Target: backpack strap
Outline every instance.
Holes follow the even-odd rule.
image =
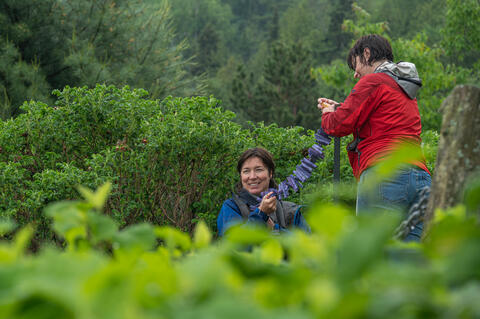
[[[282,228],[286,228],[291,227],[294,223],[294,218],[297,211],[301,206],[298,205],[292,202],[277,200],[277,208],[275,213],[276,221],[273,222],[277,222]],[[247,220],[250,214],[250,210],[245,202],[243,202],[237,194],[233,193],[232,197],[235,203],[241,212],[242,218],[245,222]]]
[[[281,201],[282,205],[283,212],[284,218],[285,228],[289,228],[293,226],[294,224],[294,218],[296,214],[296,212],[302,207],[292,202],[286,201]]]
[[[237,194],[233,193],[233,200],[240,210],[243,219],[245,222],[248,218],[250,214],[250,211],[246,203],[243,202]]]
[[[276,213],[275,211],[276,215],[277,222],[282,228],[286,228],[285,213],[282,201],[277,200]]]

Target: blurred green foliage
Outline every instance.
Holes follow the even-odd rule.
[[[473,205],[468,201],[446,211],[438,211],[428,236],[422,244],[396,242],[390,238],[398,220],[389,214],[359,218],[343,206],[323,205],[312,207],[307,216],[312,229],[311,235],[297,230],[285,236],[276,236],[259,229],[243,227],[232,228],[221,241],[213,242],[211,233],[203,222],[198,224],[192,236],[170,227],[138,224],[120,230],[114,221],[101,213],[110,185],[106,183],[96,191],[82,190],[85,200],[56,202],[46,207],[45,212],[53,221],[56,236],[63,241],[64,247],[42,246],[35,255],[28,252],[34,230],[31,225],[13,230],[11,222],[0,221],[1,234],[7,234],[14,239],[0,242],[0,318],[170,318],[434,318],[477,318],[480,314],[477,300],[480,289],[480,240],[479,215],[466,213],[465,205]],[[474,197],[479,198],[478,187],[471,187],[476,190]]]
[[[447,0],[447,13],[445,18],[446,22],[442,32],[444,36],[442,40],[442,44],[446,49],[447,53],[455,62],[459,63],[463,66],[467,67],[474,63],[479,63],[478,59],[480,43],[480,27],[478,23],[480,19],[480,5],[478,1],[470,0],[463,1]]]

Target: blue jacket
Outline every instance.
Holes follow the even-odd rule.
[[[228,198],[223,204],[217,219],[218,236],[223,236],[226,230],[231,226],[243,223],[246,225],[262,225],[266,226],[266,223],[268,216],[257,208],[250,212],[248,218],[244,222],[240,209],[235,202],[233,198]],[[310,228],[300,211],[301,206],[297,206],[292,222],[287,225],[287,228],[282,227],[277,223],[275,221],[276,218],[271,218],[274,220],[275,224],[274,231],[284,232],[288,232],[288,228],[295,227],[310,233]]]

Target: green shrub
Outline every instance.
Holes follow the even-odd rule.
[[[237,178],[235,167],[239,155],[248,147],[264,146],[274,154],[278,168],[278,182],[290,174],[308,149],[314,143],[313,132],[306,132],[301,128],[280,128],[275,125],[252,124],[248,130],[232,121],[234,113],[222,110],[219,101],[212,97],[170,98],[160,101],[148,100],[146,91],[100,85],[92,89],[67,87],[62,91],[54,91],[58,98],[53,107],[35,101],[23,104],[24,114],[0,124],[0,164],[5,175],[0,179],[0,189],[3,195],[0,206],[2,215],[14,216],[20,225],[33,222],[36,226],[36,239],[52,239],[49,223],[42,214],[43,207],[53,201],[78,198],[77,184],[94,188],[107,181],[112,181],[112,194],[106,205],[105,214],[113,216],[121,227],[140,222],[172,225],[189,232],[198,220],[205,220],[212,229],[222,202],[229,197]]]

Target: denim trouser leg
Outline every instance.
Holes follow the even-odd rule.
[[[374,168],[369,168],[362,173],[358,184],[357,197],[357,215],[368,214],[377,211],[389,211],[401,213],[403,218],[407,218],[406,214],[412,205],[419,201],[419,194],[420,190],[427,186],[431,186],[431,177],[427,172],[414,166],[407,166],[399,169],[395,175],[383,180],[379,183],[375,183],[376,179]],[[410,232],[405,239],[405,241],[419,241],[423,230],[423,223],[419,223]]]

